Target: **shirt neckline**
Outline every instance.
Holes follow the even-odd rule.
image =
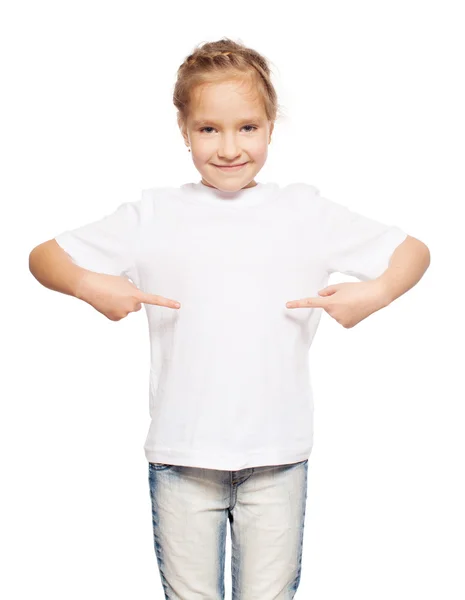
[[[268,183],[257,182],[256,185],[249,188],[245,188],[235,191],[224,191],[206,185],[200,181],[193,183],[187,183],[180,186],[183,191],[189,192],[188,196],[196,201],[212,205],[224,207],[243,207],[256,206],[267,202],[275,195],[271,192],[278,192],[278,185],[272,182]]]

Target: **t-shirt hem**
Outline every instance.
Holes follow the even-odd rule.
[[[311,453],[312,446],[309,446],[303,450],[291,451],[288,449],[280,449],[264,450],[252,453],[246,453],[245,456],[231,455],[222,455],[217,452],[187,452],[165,449],[144,449],[147,462],[191,467],[221,470],[236,471],[247,468],[297,463],[308,459]]]

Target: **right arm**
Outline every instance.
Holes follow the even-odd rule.
[[[70,257],[59,245],[55,239],[51,239],[34,248],[29,255],[29,268],[33,276],[43,285],[49,289],[73,296],[86,302],[111,320],[117,321],[125,317],[130,313],[140,310],[143,303],[171,308],[179,308],[180,304],[174,300],[154,294],[144,293],[126,278],[119,275],[104,274],[85,269],[75,264]]]
[[[29,269],[33,276],[44,286],[52,290],[76,297],[78,292],[81,281],[86,274],[92,272],[76,265],[71,258],[58,244],[55,239],[51,239],[35,247],[31,252],[29,256]]]

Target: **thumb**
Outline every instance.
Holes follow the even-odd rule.
[[[322,296],[328,296],[334,294],[339,288],[339,287],[336,283],[335,285],[331,285],[327,287],[322,289],[323,290],[318,291],[318,294]]]

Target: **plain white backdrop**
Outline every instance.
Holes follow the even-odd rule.
[[[8,598],[151,600],[164,598],[153,545],[147,462],[142,449],[148,429],[149,339],[145,309],[113,323],[87,304],[41,286],[28,271],[28,255],[34,246],[60,233],[108,215],[122,202],[139,200],[141,189],[201,180],[177,128],[172,96],[177,68],[197,44],[226,36],[256,49],[269,59],[284,118],[276,123],[267,163],[256,179],[284,184],[302,180],[318,187],[324,196],[386,223],[397,225],[429,246],[432,262],[422,281],[395,302],[347,331],[324,312],[309,356],[315,404],[314,446],[310,459],[301,583],[296,598],[318,600],[413,600],[462,600],[465,596],[464,384],[463,311],[465,117],[463,16],[461,2],[401,0],[373,1],[202,2],[24,1],[4,3],[0,14],[2,69],[1,125],[2,355],[0,442],[1,470],[1,597]],[[231,598],[230,533],[227,529],[226,598]],[[335,273],[329,283],[357,280]]]

